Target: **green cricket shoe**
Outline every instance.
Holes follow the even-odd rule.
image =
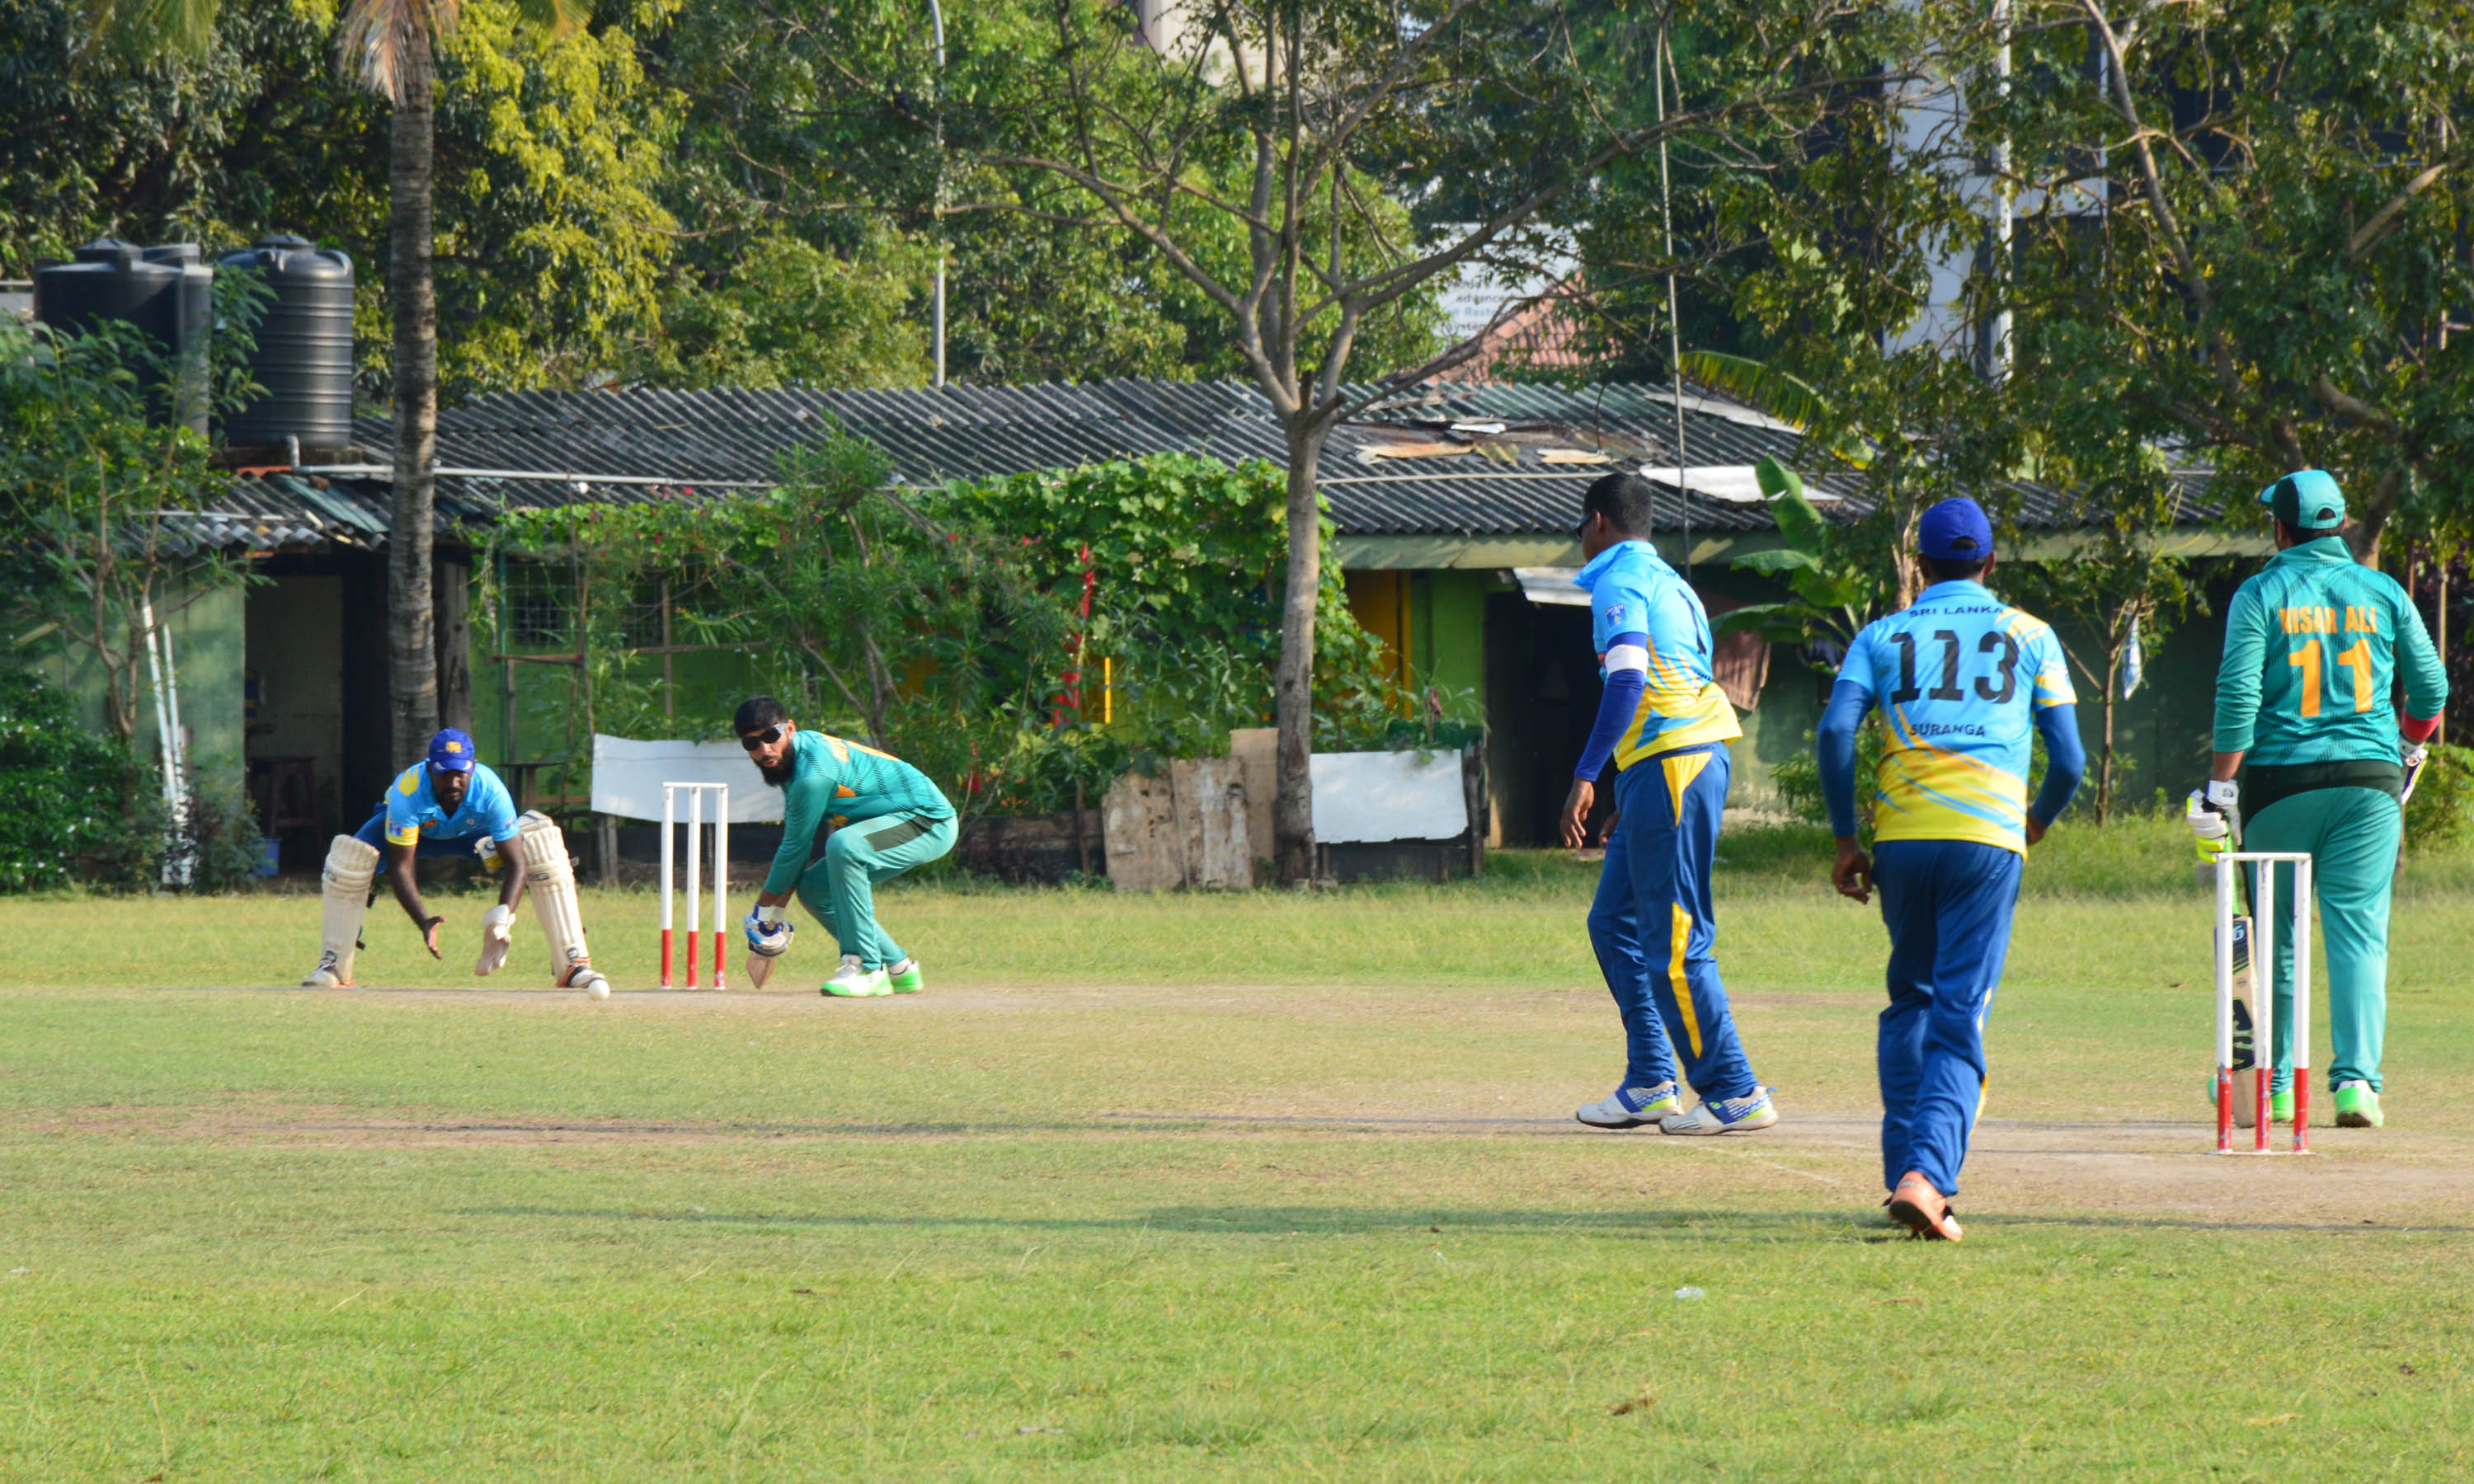
[[[885,971],[890,992],[897,994],[918,993],[925,987],[919,964],[915,959],[906,958],[900,965],[887,967]]]
[[[2341,1083],[2335,1090],[2336,1123],[2339,1128],[2379,1128],[2385,1124],[2378,1092],[2362,1080]]]
[[[2252,1081],[2245,1069],[2237,1073],[2233,1089],[2234,1126],[2246,1129],[2253,1127]],[[2294,1098],[2291,1088],[2270,1092],[2269,1103],[2271,1124],[2291,1125],[2293,1120]],[[2212,1110],[2216,1103],[2216,1079],[2211,1073],[2203,1081],[2203,1098]]]
[[[885,969],[866,969],[856,955],[844,955],[837,971],[821,986],[820,993],[829,997],[878,997],[892,993]]]

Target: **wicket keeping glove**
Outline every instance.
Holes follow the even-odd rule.
[[[2211,780],[2187,797],[2185,822],[2195,838],[2199,858],[2203,864],[2213,865],[2219,856],[2233,847],[2238,818],[2239,788],[2236,782]]]
[[[785,908],[778,906],[761,906],[749,911],[743,922],[748,950],[752,956],[770,959],[782,955],[790,945],[794,925],[785,917]]]
[[[512,909],[500,902],[492,906],[485,915],[482,925],[482,943],[475,968],[475,977],[486,977],[503,966],[511,947]]]

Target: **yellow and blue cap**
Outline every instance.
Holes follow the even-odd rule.
[[[2323,469],[2308,468],[2289,473],[2261,491],[2258,503],[2268,508],[2275,518],[2292,529],[2303,531],[2336,531],[2345,520],[2345,504],[2338,482]]]
[[[471,736],[462,730],[449,728],[437,731],[428,744],[427,762],[430,767],[445,772],[470,772],[475,765],[474,744]]]

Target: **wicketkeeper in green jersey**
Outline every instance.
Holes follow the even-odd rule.
[[[2260,495],[2274,519],[2278,555],[2239,589],[2230,607],[2216,696],[2213,761],[2207,784],[2190,796],[2186,817],[2204,856],[2224,850],[2239,825],[2244,850],[2310,854],[2326,952],[2332,1055],[2327,1071],[2341,1127],[2378,1128],[2390,892],[2402,823],[2399,792],[2438,724],[2447,695],[2446,677],[2419,613],[2397,582],[2357,562],[2339,533],[2346,512],[2338,482],[2320,469],[2287,474]],[[2256,923],[2270,945],[2275,1006],[2271,1117],[2291,1122],[2292,946],[2286,922]],[[2292,901],[2292,868],[2278,867],[2278,900]],[[2402,682],[2403,706],[2391,699]]]
[[[936,785],[913,766],[880,751],[819,731],[798,730],[778,699],[758,695],[738,707],[734,724],[741,744],[767,782],[784,791],[784,835],[756,907],[745,920],[751,979],[761,986],[772,964],[790,945],[791,926],[783,913],[792,894],[837,938],[841,965],[821,988],[828,997],[864,997],[918,992],[922,987],[921,969],[886,934],[875,917],[872,887],[950,851],[957,834],[956,811]],[[821,852],[816,848],[819,831],[830,828]]]

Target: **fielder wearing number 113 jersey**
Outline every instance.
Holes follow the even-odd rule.
[[[2050,626],[2004,604],[1981,584],[1993,562],[1991,524],[1975,502],[1959,497],[1933,507],[1920,522],[1919,558],[1933,581],[1907,609],[1866,626],[1848,652],[1818,734],[1820,770],[1839,848],[1832,884],[1860,901],[1877,886],[1892,945],[1877,1052],[1883,1109],[1881,1145],[1890,1216],[1921,1236],[1958,1240],[1962,1232],[1950,1210],[1986,1079],[1982,1031],[2002,969],[2025,850],[2068,803],[2084,766],[2064,654]],[[1865,711],[1879,708],[1886,734],[1875,791],[1876,850],[1868,858],[1856,838],[1854,743]],[[2031,805],[2026,795],[2033,734],[2045,737],[2049,763],[2045,784]]]
[[[1858,687],[1881,712],[1887,733],[1876,795],[1876,840],[1966,840],[2024,852],[2026,788],[2031,754],[2032,710],[2075,704],[2064,652],[2049,625],[2003,603],[1975,580],[1931,585],[1905,610],[1874,622],[1859,633],[1839,672],[1838,685]]]

